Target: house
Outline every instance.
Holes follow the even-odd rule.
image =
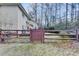
[[[9,30],[7,29],[12,30],[22,30],[31,29],[38,28],[38,26],[35,22],[31,20],[30,16],[28,15],[26,11],[21,4],[17,3],[0,3],[0,27],[1,29],[5,29]]]

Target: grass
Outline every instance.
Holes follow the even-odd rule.
[[[8,55],[6,56],[73,56],[77,55],[75,56],[79,55],[79,41],[76,48],[75,46],[74,48],[73,44],[73,41],[69,40],[57,40],[56,42],[56,40],[51,43],[46,43],[42,44],[38,43],[39,44],[35,43],[28,43],[26,42],[30,39],[27,39],[27,41],[25,36],[23,40],[21,37],[17,38],[13,39],[15,38],[11,39],[9,39],[8,42],[17,42],[19,43],[14,43],[0,44],[0,55],[4,56]],[[26,43],[21,43],[21,42],[25,42]],[[67,37],[66,35],[65,37]],[[62,38],[64,38],[63,36]]]
[[[62,44],[58,43],[46,43],[42,44],[38,43],[40,44],[34,44],[36,43],[32,44],[31,43],[25,44],[20,44],[22,43],[19,44],[15,43],[13,44],[0,44],[0,55],[4,55],[15,56],[68,56],[73,55],[73,56],[77,55],[75,56],[79,55],[79,48],[75,47],[77,48],[70,47],[67,45],[65,44],[67,44],[67,43],[63,44],[65,43]],[[70,43],[68,43],[68,44],[69,44]],[[65,46],[65,45],[66,45],[66,46]]]

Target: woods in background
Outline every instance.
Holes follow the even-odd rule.
[[[45,28],[49,28],[47,29],[55,27],[53,28],[57,29],[69,29],[77,27],[79,27],[78,24],[79,26],[79,3],[32,3],[31,5],[30,3],[31,10],[29,12],[30,17],[31,15],[32,20],[34,20],[37,24],[38,22],[39,27]]]

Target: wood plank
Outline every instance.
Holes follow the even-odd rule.
[[[75,31],[73,30],[45,30],[43,31],[48,32],[53,31],[51,32],[60,31]]]
[[[75,40],[77,38],[46,38],[44,39],[53,40],[57,40],[55,39],[64,40],[68,40],[66,39],[70,40],[68,39]]]
[[[75,36],[77,34],[44,34],[47,36]]]
[[[0,30],[3,31],[31,31],[29,30]]]

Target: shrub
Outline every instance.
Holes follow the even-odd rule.
[[[70,47],[71,46],[71,42],[73,42],[69,39],[65,40],[67,39],[63,40],[65,39],[63,38],[69,38],[69,36],[61,36],[62,39],[63,37],[62,41],[61,39],[60,42],[57,43],[60,43],[62,47]],[[69,33],[65,32],[66,31],[61,31],[59,34],[63,35],[64,33],[64,35]]]

